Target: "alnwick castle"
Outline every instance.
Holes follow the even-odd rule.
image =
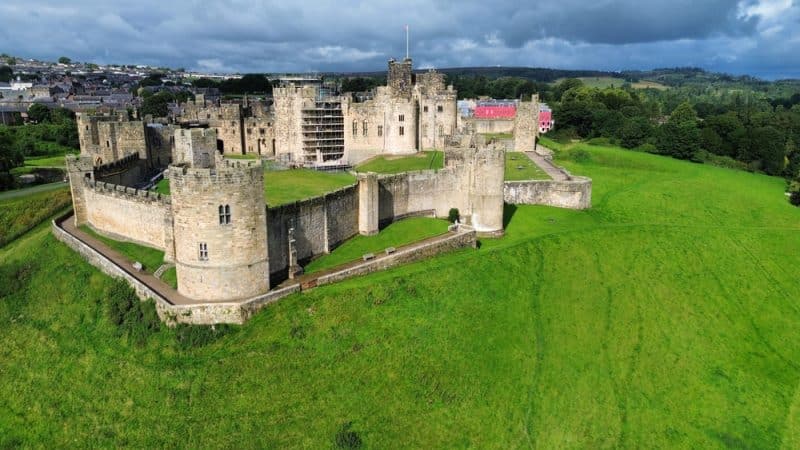
[[[591,180],[564,173],[564,179],[515,182],[505,181],[506,151],[535,152],[538,129],[538,97],[519,102],[513,124],[513,141],[495,141],[476,133],[481,126],[459,116],[456,91],[445,84],[444,75],[434,71],[413,74],[411,60],[389,60],[387,86],[379,86],[366,97],[334,92],[320,84],[287,82],[274,89],[272,104],[245,100],[239,103],[208,102],[201,94],[187,104],[177,105],[168,118],[133,118],[127,114],[78,114],[81,155],[66,159],[74,212],[57,225],[57,236],[109,274],[129,279],[141,296],[156,299],[159,313],[165,321],[196,323],[241,322],[263,305],[304,287],[291,282],[301,275],[303,265],[358,234],[371,235],[390,222],[410,216],[447,217],[451,209],[458,209],[461,218],[435,250],[420,247],[350,269],[353,275],[389,267],[391,257],[399,262],[413,260],[415,254],[433,254],[444,249],[475,244],[475,236],[503,236],[505,203],[543,204],[580,209],[590,206]],[[357,182],[321,196],[277,206],[265,203],[264,186],[272,181],[264,164],[325,170],[347,170],[375,156],[408,155],[433,148],[444,152],[444,168],[393,174],[355,173]],[[175,265],[178,291],[168,295],[131,269],[114,263],[70,232],[84,225],[106,236],[163,250],[165,262]],[[153,183],[163,177],[169,179],[170,195],[161,195],[152,190]],[[231,155],[256,155],[254,159],[231,159]]]

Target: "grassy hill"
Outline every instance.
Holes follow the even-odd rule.
[[[767,448],[800,446],[800,315],[797,268],[800,264],[800,211],[785,200],[783,180],[610,148],[581,146],[559,152],[558,159],[573,172],[594,178],[593,209],[581,212],[529,206],[509,207],[506,238],[483,241],[479,250],[471,249],[286,298],[214,342],[187,350],[175,343],[176,330],[161,330],[139,347],[126,339],[108,322],[104,301],[112,283],[39,227],[0,251],[0,446],[242,447],[327,447],[355,432],[367,447],[588,448]]]
[[[578,77],[586,86],[603,89],[611,87],[620,87],[627,82],[625,78],[606,76],[599,76],[595,77]],[[650,88],[662,90],[669,89],[666,85],[653,81],[642,80],[630,83],[632,88],[639,89],[645,89]],[[555,84],[564,80],[564,78],[552,82]]]

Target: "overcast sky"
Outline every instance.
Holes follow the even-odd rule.
[[[495,0],[460,0],[350,1],[302,0],[273,2],[257,0],[126,0],[1,0],[0,5],[0,53],[53,60],[64,55],[83,62],[165,65],[214,72],[279,72],[384,70],[387,58],[405,56],[405,24],[410,25],[411,55],[417,68],[491,65],[613,70],[692,66],[738,74],[750,74],[770,79],[791,77],[800,78],[800,0],[557,0],[553,1]]]

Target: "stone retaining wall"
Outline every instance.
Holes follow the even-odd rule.
[[[69,214],[52,221],[52,232],[56,238],[77,252],[88,262],[107,275],[127,281],[134,289],[141,300],[154,299],[160,319],[170,325],[181,323],[199,325],[208,325],[224,323],[235,324],[242,324],[256,312],[265,306],[276,301],[281,298],[300,290],[300,285],[294,285],[271,291],[263,295],[257,296],[242,302],[206,303],[179,305],[170,303],[167,299],[134,276],[130,271],[118,265],[84,242],[69,233],[59,225],[63,220],[72,216]]]
[[[511,204],[543,205],[574,209],[587,209],[591,207],[592,180],[584,177],[572,176],[570,180],[563,181],[545,180],[509,181],[504,182],[504,202]]]
[[[399,265],[413,262],[446,252],[467,247],[476,248],[476,234],[474,230],[456,232],[449,236],[429,243],[402,249],[392,254],[369,261],[335,272],[318,277],[313,284],[317,286],[328,284],[390,268]]]

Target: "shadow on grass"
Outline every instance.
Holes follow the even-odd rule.
[[[512,204],[508,204],[504,204],[503,221],[503,228],[507,228],[517,210],[517,206]]]

